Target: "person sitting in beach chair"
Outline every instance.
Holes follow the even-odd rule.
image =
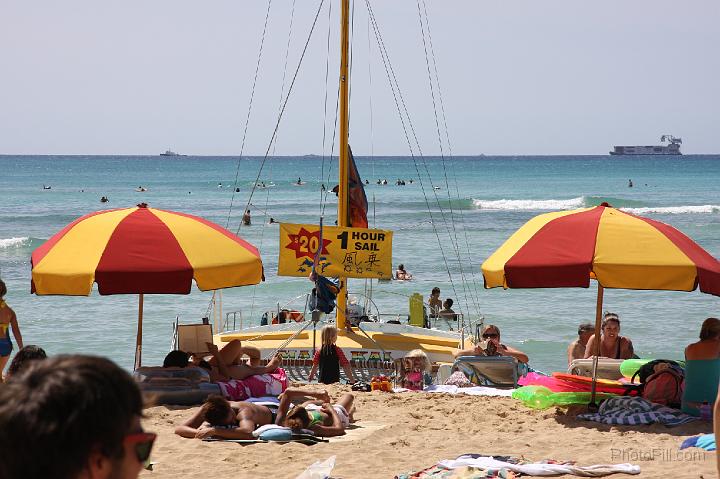
[[[568,365],[577,359],[585,359],[586,346],[594,331],[593,325],[589,323],[583,323],[578,328],[578,338],[569,345],[567,353],[568,361]]]
[[[309,391],[301,389],[288,389],[280,396],[280,405],[278,409],[276,424],[285,426],[294,430],[307,429],[319,436],[326,437],[340,436],[345,434],[345,430],[353,420],[352,416],[354,411],[354,395],[345,392],[334,405],[330,405],[330,398],[326,391]],[[314,399],[293,407],[292,401],[302,397],[313,397]]]
[[[685,385],[682,397],[682,411],[688,414],[696,416],[700,416],[700,407],[704,404],[711,404],[717,396],[720,377],[720,318],[707,318],[703,323],[699,335],[700,341],[688,345],[685,350]]]
[[[529,361],[527,354],[501,343],[500,332],[499,328],[494,325],[487,325],[483,327],[482,337],[482,341],[477,344],[471,349],[461,350],[454,353],[454,357],[467,356],[508,356],[513,357],[522,363],[528,363]]]
[[[634,357],[634,351],[632,341],[628,338],[619,335],[620,331],[620,323],[619,316],[615,313],[606,312],[601,325],[600,352],[600,357],[616,359],[629,359]],[[585,358],[589,358],[595,355],[597,345],[594,333],[588,341],[585,350]]]
[[[201,439],[211,437],[230,439],[253,439],[253,431],[260,426],[274,423],[276,418],[277,406],[270,403],[255,403],[240,401],[230,401],[219,395],[211,395],[200,408],[196,411],[194,415],[175,428],[175,433],[181,437]]]

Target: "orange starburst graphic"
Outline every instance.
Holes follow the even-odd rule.
[[[305,257],[314,258],[318,249],[321,240],[320,235],[320,231],[312,232],[308,231],[304,228],[301,228],[297,235],[288,235],[290,240],[289,244],[286,245],[285,248],[295,251],[295,259]],[[333,241],[322,238],[322,248],[320,254],[328,254],[327,246]]]

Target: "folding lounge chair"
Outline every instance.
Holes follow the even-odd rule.
[[[462,371],[468,378],[473,383],[480,386],[486,386],[500,388],[514,388],[518,386],[517,381],[521,374],[520,369],[521,365],[515,358],[507,356],[461,356],[456,359],[453,365],[453,371]]]
[[[212,325],[208,324],[177,324],[176,335],[175,348],[187,352],[203,355],[208,355],[209,353],[206,343],[213,343]]]
[[[620,366],[624,360],[620,359],[599,358],[598,361],[597,377],[602,379],[617,380],[623,377],[623,375],[620,371]],[[586,359],[575,359],[568,367],[567,373],[582,376],[592,377],[593,360],[591,357]]]

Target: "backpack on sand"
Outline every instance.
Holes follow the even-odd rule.
[[[684,385],[684,370],[675,361],[667,360],[655,360],[644,365],[632,376],[633,382],[637,376],[640,381],[638,392],[641,397],[651,402],[664,405],[675,408],[680,408]]]

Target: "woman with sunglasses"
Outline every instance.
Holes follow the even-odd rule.
[[[605,313],[601,324],[600,353],[599,357],[615,359],[629,359],[635,357],[634,352],[633,345],[630,339],[626,337],[620,336],[620,323],[619,316],[615,313]],[[596,354],[597,343],[594,333],[588,341],[585,350],[585,359],[590,358]]]
[[[485,325],[482,334],[482,338],[485,343],[484,349],[481,343],[476,344],[474,348],[459,351],[453,354],[455,357],[466,356],[508,356],[513,357],[522,363],[529,363],[529,357],[525,353],[501,343],[500,335],[500,331],[498,327],[494,325]]]

